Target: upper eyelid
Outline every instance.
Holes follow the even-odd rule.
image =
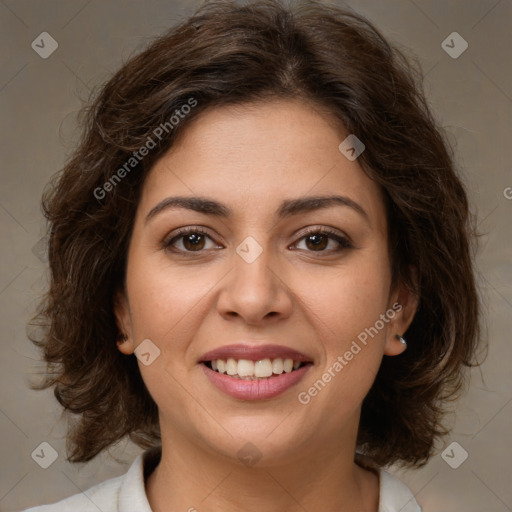
[[[188,226],[186,227],[178,228],[172,231],[177,231],[165,236],[163,242],[169,242],[176,238],[181,238],[179,237],[185,236],[190,233],[194,233],[198,232],[205,235],[210,237],[212,240],[216,237],[211,234],[209,229],[205,227],[201,226]]]
[[[295,244],[310,234],[320,233],[331,238],[339,243],[342,243],[335,239],[336,236],[345,240],[352,246],[352,239],[342,231],[336,228],[324,226],[309,226],[302,229],[295,235],[296,239]],[[216,237],[211,234],[208,228],[201,226],[186,226],[188,227],[178,228],[178,232],[166,237],[163,242],[165,246],[171,246],[172,240],[176,241],[190,233],[199,233],[205,235],[210,238],[213,242],[217,244]],[[184,252],[188,252],[192,253],[195,251],[181,251]]]

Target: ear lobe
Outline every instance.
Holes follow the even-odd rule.
[[[125,335],[121,335],[116,342],[119,351],[126,355],[130,355],[133,354],[135,349],[131,340],[132,339]]]
[[[118,348],[123,354],[128,355],[133,354],[135,349],[133,345],[133,340],[130,314],[127,299],[124,291],[120,291],[115,294],[113,307],[119,334],[118,338],[116,342]]]
[[[417,270],[413,265],[408,268],[413,282],[414,289],[412,289],[404,283],[401,283],[392,298],[392,307],[396,312],[394,318],[390,320],[387,333],[387,339],[385,344],[384,353],[386,355],[392,356],[401,354],[407,349],[407,339],[404,340],[406,343],[403,343],[400,338],[404,339],[403,334],[406,332],[413,320],[418,308],[419,302]]]
[[[407,348],[407,343],[399,332],[395,334],[390,333],[387,340],[385,345],[384,354],[390,356],[394,356],[399,355],[404,352]]]

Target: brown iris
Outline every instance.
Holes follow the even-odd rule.
[[[204,248],[205,239],[203,234],[195,233],[191,233],[183,236],[183,244],[186,249],[192,251],[200,250]]]
[[[320,234],[311,234],[313,235],[308,235],[306,238],[306,245],[310,248],[309,243],[312,239],[316,239],[313,243],[313,247],[317,249],[325,249],[328,243],[328,237],[324,235]]]

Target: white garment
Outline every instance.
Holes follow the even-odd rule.
[[[90,488],[84,492],[72,496],[53,504],[38,506],[22,511],[23,512],[96,512],[100,511],[105,512],[152,512],[145,491],[145,472],[148,476],[160,460],[160,448],[154,448],[139,455],[132,464],[127,473],[121,476],[107,480]],[[378,512],[422,512],[421,508],[417,503],[411,491],[398,478],[383,470],[379,470],[380,482],[380,498]]]

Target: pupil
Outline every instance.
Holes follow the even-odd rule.
[[[316,234],[308,236],[308,242],[312,241],[313,246],[317,248],[325,248],[326,246],[326,237],[322,235]],[[313,241],[314,238],[317,241]],[[322,243],[322,238],[323,240],[324,243]]]
[[[188,248],[192,247],[193,249],[197,249],[202,240],[201,241],[202,235],[198,234],[190,234],[185,237],[185,246]]]

